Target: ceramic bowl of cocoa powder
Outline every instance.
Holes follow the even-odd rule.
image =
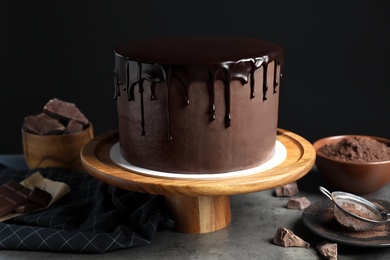
[[[316,165],[320,173],[327,182],[337,189],[359,195],[364,195],[373,193],[385,186],[390,182],[390,140],[383,138],[370,136],[356,135],[341,135],[323,138],[313,143],[317,155],[316,160]]]

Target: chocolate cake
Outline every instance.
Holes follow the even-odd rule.
[[[162,172],[203,174],[232,172],[256,167],[266,162],[274,155],[277,129],[279,91],[281,70],[283,63],[282,49],[276,44],[262,40],[241,38],[219,37],[180,37],[176,38],[162,38],[131,42],[118,46],[115,50],[114,91],[117,107],[120,153],[130,164]]]

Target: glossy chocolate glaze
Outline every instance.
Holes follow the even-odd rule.
[[[128,102],[137,101],[138,111],[140,115],[140,135],[149,135],[144,124],[153,124],[153,122],[146,122],[145,113],[146,92],[149,96],[149,100],[154,102],[159,100],[161,92],[166,106],[165,115],[167,130],[167,140],[172,140],[176,138],[172,133],[172,115],[177,111],[172,111],[175,100],[171,100],[172,88],[180,87],[182,107],[189,106],[193,102],[190,88],[195,88],[198,81],[206,84],[208,104],[208,113],[209,123],[215,121],[217,112],[224,111],[224,124],[226,129],[237,122],[237,118],[232,117],[232,81],[239,81],[243,87],[249,83],[248,100],[257,98],[258,91],[263,102],[267,101],[269,95],[276,95],[279,85],[278,79],[283,61],[283,54],[281,49],[278,45],[265,41],[250,39],[219,37],[183,37],[181,38],[161,38],[130,43],[118,46],[115,51],[115,59],[114,82],[115,86],[114,97],[117,101],[124,94]],[[267,76],[261,78],[261,89],[255,91],[256,80],[261,77],[254,75],[262,67],[262,75],[268,75],[269,66],[272,62],[272,80],[270,81]],[[216,81],[223,83],[223,107],[216,105]],[[123,112],[119,108],[119,121]],[[126,130],[120,128],[120,136]],[[192,171],[177,169],[178,172]],[[268,85],[273,85],[270,93]],[[124,101],[119,100],[118,106],[126,106],[119,104]],[[194,118],[188,118],[185,120],[197,120]],[[176,170],[168,167],[170,172]],[[162,171],[167,169],[162,166]]]

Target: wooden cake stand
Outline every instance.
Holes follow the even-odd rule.
[[[291,132],[278,128],[277,140],[285,146],[287,153],[285,160],[277,166],[265,171],[235,178],[201,179],[174,179],[143,175],[130,170],[121,168],[111,160],[110,153],[111,148],[118,142],[118,132],[113,130],[96,137],[86,144],[81,151],[81,160],[86,171],[97,179],[116,187],[137,192],[164,195],[166,199],[166,205],[175,221],[175,227],[177,231],[187,233],[208,233],[224,228],[229,224],[231,219],[230,204],[230,195],[250,193],[270,189],[290,183],[299,179],[309,172],[315,163],[315,151],[312,145],[305,139]]]

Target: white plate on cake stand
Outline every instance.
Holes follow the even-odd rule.
[[[127,161],[123,158],[120,152],[120,147],[119,142],[115,143],[112,147],[110,151],[110,157],[113,162],[120,167],[126,170],[149,176],[156,177],[164,178],[183,179],[197,179],[195,180],[204,179],[217,179],[230,178],[249,175],[253,174],[257,174],[268,170],[273,168],[282,163],[285,159],[287,155],[287,150],[283,144],[276,139],[275,148],[275,152],[273,157],[265,163],[253,168],[243,170],[224,173],[212,174],[185,174],[165,172],[157,171],[144,168],[133,165]]]

